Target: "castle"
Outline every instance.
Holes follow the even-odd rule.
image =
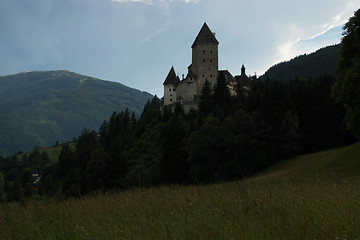
[[[218,47],[219,43],[216,38],[214,32],[213,34],[205,22],[192,45],[192,62],[188,68],[188,72],[186,77],[183,75],[181,80],[176,74],[174,68],[172,67],[163,84],[164,88],[163,106],[172,106],[179,102],[181,103],[186,113],[192,108],[197,109],[199,102],[199,97],[206,79],[213,87],[216,83],[219,72],[222,72],[226,79],[231,94],[235,94],[235,84],[239,84],[245,90],[249,90],[251,84],[251,80],[245,73],[245,68],[243,64],[241,70],[241,75],[233,77],[229,71],[225,70],[218,70]]]

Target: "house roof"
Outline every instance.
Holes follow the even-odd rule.
[[[235,80],[231,73],[227,70],[219,70],[219,73],[222,73],[225,77],[228,83],[233,83]]]
[[[188,75],[187,73],[186,79],[191,78],[196,78],[196,74],[194,74],[189,68]]]
[[[213,34],[206,23],[204,23],[192,46],[192,48],[200,44],[219,44],[219,43],[215,37],[214,32]]]
[[[236,82],[238,82],[236,83],[241,85],[239,86],[246,87],[251,87],[252,82],[251,80],[248,76],[244,74],[245,75],[239,75],[234,77]]]
[[[174,68],[172,67],[167,76],[163,84],[164,85],[172,85],[176,86],[180,81],[179,77],[177,76],[176,75]]]

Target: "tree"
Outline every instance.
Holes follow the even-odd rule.
[[[1,202],[5,201],[6,197],[5,190],[5,183],[4,176],[2,172],[0,172],[0,202]]]
[[[215,105],[218,105],[222,107],[227,107],[227,106],[230,102],[231,95],[229,89],[227,85],[227,81],[224,74],[225,73],[219,72],[217,82],[214,87],[214,89],[213,100]]]
[[[212,182],[222,180],[226,177],[222,175],[222,172],[219,172],[219,167],[223,161],[227,161],[224,157],[226,146],[224,140],[224,133],[221,127],[218,119],[211,116],[207,116],[204,123],[198,131],[194,131],[191,135],[189,141],[189,162],[190,166],[189,170],[189,174],[194,182]]]
[[[208,81],[207,78],[201,91],[199,107],[199,111],[205,115],[209,114],[211,111],[213,106],[212,99],[212,92],[211,85]]]
[[[359,91],[360,87],[360,9],[355,12],[355,13],[344,26],[343,38],[341,43],[340,56],[337,67],[337,79],[333,87],[333,96],[337,102],[342,103],[346,107],[348,118],[348,127],[356,137],[360,139],[360,95]]]
[[[178,116],[174,115],[170,121],[167,127],[166,132],[164,136],[164,140],[162,150],[162,155],[160,161],[160,177],[162,182],[167,183],[186,183],[188,180],[188,164],[187,160],[188,156],[188,146],[187,146],[190,128],[182,116]]]

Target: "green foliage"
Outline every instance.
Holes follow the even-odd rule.
[[[217,119],[212,117],[208,117],[202,126],[198,131],[194,131],[191,135],[190,142],[190,159],[189,157],[190,165],[190,175],[194,182],[211,182],[216,181],[223,180],[224,177],[221,171],[219,173],[219,167],[225,158],[224,154],[225,148],[224,150],[223,134],[221,130],[220,123]]]
[[[150,94],[133,89],[127,87],[118,83],[108,82],[66,71],[51,71],[47,72],[32,72],[0,77],[0,109],[1,113],[0,124],[0,155],[11,155],[20,150],[29,151],[36,145],[49,147],[57,141],[62,142],[68,141],[81,134],[81,130],[85,128],[93,130],[97,129],[104,119],[114,111],[129,109],[139,116],[146,101],[152,97]]]
[[[360,9],[355,12],[355,13],[344,26],[343,38],[341,44],[340,57],[337,68],[337,80],[334,85],[333,90],[333,95],[336,101],[343,104],[346,107],[348,115],[348,127],[358,139],[360,136],[360,95],[359,91],[360,87],[360,19]]]
[[[176,108],[174,115],[170,121],[165,129],[164,140],[162,146],[162,154],[160,160],[160,174],[162,183],[184,183],[188,182],[188,165],[187,161],[188,157],[188,140],[190,128],[186,121],[184,120],[182,115],[176,115]]]
[[[212,94],[212,90],[211,85],[206,79],[203,87],[201,91],[200,99],[199,110],[202,114],[206,115],[210,113],[212,109],[213,103]]]

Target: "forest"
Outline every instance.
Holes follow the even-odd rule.
[[[314,79],[304,79],[296,78],[289,82],[273,80],[254,80],[251,91],[247,93],[242,88],[237,89],[237,95],[231,96],[227,87],[225,77],[220,74],[217,83],[213,88],[207,82],[202,90],[198,109],[185,114],[180,104],[172,108],[160,108],[161,100],[156,96],[144,106],[141,116],[137,119],[134,114],[126,110],[119,113],[114,112],[108,121],[104,121],[97,132],[84,129],[81,135],[72,144],[66,143],[61,145],[61,151],[58,161],[52,162],[46,152],[40,153],[38,147],[29,155],[23,155],[21,160],[17,155],[6,158],[0,158],[0,195],[3,201],[17,201],[34,194],[40,195],[78,196],[97,191],[110,191],[167,184],[204,184],[245,178],[283,159],[302,153],[315,152],[351,143],[355,140],[346,129],[343,121],[346,111],[342,105],[334,102],[331,95],[331,88],[335,81],[335,76],[324,75]],[[34,189],[33,173],[41,174],[40,181]]]

